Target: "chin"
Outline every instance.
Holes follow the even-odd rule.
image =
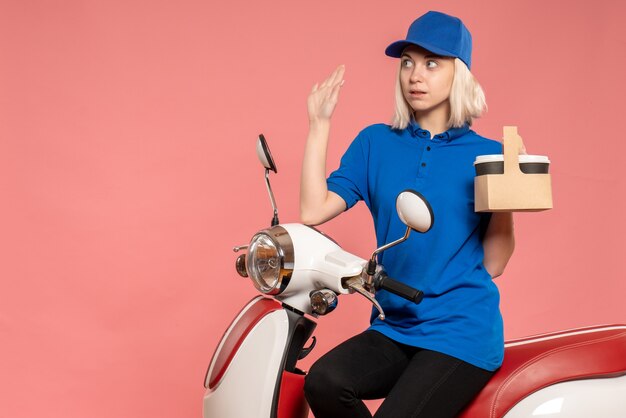
[[[443,102],[435,103],[433,103],[429,101],[421,101],[415,100],[409,102],[410,106],[413,110],[413,111],[422,112],[428,112],[437,108],[443,105]]]
[[[431,105],[426,103],[415,103],[411,102],[410,104],[413,111],[425,112],[433,108],[434,106]]]

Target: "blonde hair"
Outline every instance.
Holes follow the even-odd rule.
[[[460,127],[466,123],[471,126],[474,118],[480,117],[487,107],[484,93],[480,85],[465,64],[460,59],[455,58],[454,62],[455,66],[455,70],[449,98],[450,104],[450,115],[447,124],[448,129]],[[392,128],[401,130],[407,127],[412,117],[413,112],[409,104],[404,97],[400,81],[400,74],[402,67],[402,63],[400,63],[396,80],[395,93],[395,113],[392,120]]]

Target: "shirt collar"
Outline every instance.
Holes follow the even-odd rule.
[[[433,137],[434,140],[450,141],[465,134],[469,131],[469,124],[465,123],[464,125],[458,128],[451,128],[444,132]],[[417,137],[430,138],[431,134],[429,131],[421,129],[418,123],[411,117],[408,127],[412,135]]]

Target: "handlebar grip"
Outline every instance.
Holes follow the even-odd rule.
[[[421,290],[415,289],[403,283],[389,277],[385,272],[381,272],[378,276],[375,282],[375,290],[383,289],[402,297],[417,304],[421,302],[423,298],[423,293]]]

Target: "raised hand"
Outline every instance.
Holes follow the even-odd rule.
[[[320,84],[316,83],[313,87],[307,99],[308,114],[310,123],[315,123],[321,121],[328,121],[331,117],[338,101],[339,93],[341,87],[345,83],[343,77],[345,70],[345,66],[340,64],[329,77]]]

